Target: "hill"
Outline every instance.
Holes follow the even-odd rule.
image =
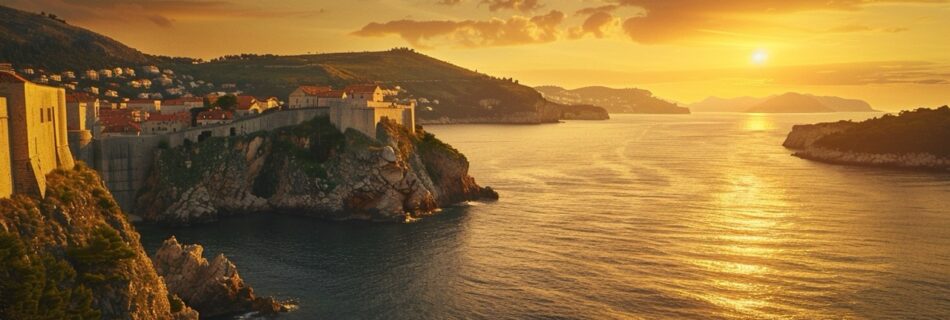
[[[828,107],[819,100],[813,97],[796,93],[787,93],[785,94],[769,98],[762,102],[746,110],[746,112],[757,113],[817,113],[834,112],[834,110]]]
[[[887,115],[862,122],[841,121],[834,123],[824,123],[809,125],[796,125],[785,140],[784,147],[800,150],[793,155],[803,158],[832,163],[906,168],[950,170],[950,128],[950,107],[944,106],[936,109],[920,109],[913,111],[903,111],[897,115]]]
[[[274,96],[284,100],[298,85],[307,84],[343,86],[348,84],[374,82],[382,85],[401,86],[406,92],[402,98],[416,98],[419,102],[416,115],[422,123],[436,121],[449,123],[479,122],[545,123],[558,121],[561,110],[557,105],[549,103],[530,87],[519,85],[517,80],[498,78],[479,73],[406,49],[399,49],[377,52],[359,52],[287,56],[265,55],[233,55],[207,62],[196,59],[154,56],[145,54],[107,37],[85,29],[73,26],[54,16],[26,12],[0,6],[0,62],[11,62],[18,68],[28,67],[45,69],[51,73],[110,67],[132,67],[152,64],[174,70],[177,75],[187,75],[186,79],[204,80],[219,84],[219,87],[204,87],[193,90],[195,95],[215,91],[229,91],[220,84],[235,84],[238,91],[257,96]],[[120,86],[117,91],[124,93],[133,92]],[[174,84],[186,86],[188,81]],[[88,85],[80,79],[80,85]]]
[[[106,67],[139,65],[149,62],[150,58],[144,54],[112,39],[79,27],[72,26],[53,15],[43,15],[21,11],[0,5],[0,61],[14,63],[18,66],[62,70],[70,69],[75,70]]]
[[[298,86],[304,84],[331,85],[339,87],[349,84],[373,82],[383,85],[400,86],[407,93],[400,98],[414,98],[418,100],[417,116],[423,120],[448,120],[452,122],[553,122],[559,120],[554,111],[546,114],[554,108],[533,89],[519,84],[516,80],[496,78],[457,66],[407,49],[394,49],[389,51],[340,53],[287,56],[263,55],[245,55],[196,64],[178,59],[161,59],[158,64],[163,68],[171,68],[177,72],[217,83],[235,83],[238,89],[256,95],[285,97]]]
[[[760,112],[783,113],[810,112],[876,112],[866,101],[855,99],[850,99],[832,96],[819,96],[807,94],[791,93],[787,93],[780,95],[775,95],[762,98],[752,97],[725,98],[711,97],[687,106],[695,112]]]
[[[634,88],[617,89],[599,86],[586,87],[570,90],[555,86],[540,86],[535,88],[545,98],[558,103],[571,105],[576,104],[582,104],[598,106],[604,108],[611,113],[671,114],[686,114],[690,113],[689,109],[655,97],[651,91]]]

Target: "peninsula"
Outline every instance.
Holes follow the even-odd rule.
[[[912,111],[904,111],[896,115],[887,115],[862,122],[843,121],[839,122],[795,126],[784,142],[785,147],[796,150],[794,155],[801,158],[830,163],[915,169],[936,170],[950,170],[950,147],[947,143],[950,139],[950,107],[944,106],[936,109],[919,109]]]

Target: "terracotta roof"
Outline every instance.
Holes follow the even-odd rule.
[[[322,92],[317,94],[316,96],[320,98],[342,98],[344,97],[346,93],[342,90],[330,90],[332,91]]]
[[[241,110],[249,110],[254,104],[257,100],[255,97],[251,96],[242,95],[238,95],[237,97],[236,95],[238,106],[237,108]]]
[[[21,83],[30,82],[24,78],[13,72],[7,71],[0,71],[0,82],[13,83]]]
[[[186,103],[203,103],[203,98],[197,97],[183,97],[181,98],[164,100],[162,105],[183,105]]]
[[[317,95],[318,93],[330,91],[332,90],[332,88],[328,86],[300,86],[299,88],[304,94],[312,96]]]
[[[143,104],[154,104],[154,103],[159,100],[151,99],[134,99],[130,100],[126,103]]]
[[[343,91],[350,93],[373,93],[380,86],[373,84],[362,84],[358,85],[351,85],[346,87]]]
[[[74,92],[66,95],[66,100],[68,103],[83,102],[95,102],[98,98],[87,93],[81,92]]]
[[[191,120],[189,112],[177,112],[179,113],[167,114],[150,114],[149,119],[145,121],[149,122],[170,121],[185,122],[190,123]]]
[[[232,119],[232,113],[230,112],[219,109],[212,109],[199,113],[197,117],[198,120],[227,120]]]
[[[140,133],[141,129],[139,125],[131,121],[124,121],[126,122],[117,123],[106,126],[103,130],[103,132],[108,133]]]

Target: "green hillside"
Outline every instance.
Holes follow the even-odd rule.
[[[394,49],[387,51],[288,56],[260,55],[248,55],[231,57],[210,62],[193,64],[189,61],[163,59],[158,64],[164,68],[172,68],[177,72],[217,83],[235,83],[239,89],[252,94],[276,96],[285,99],[298,85],[309,84],[344,86],[348,84],[373,82],[385,85],[400,86],[409,93],[404,98],[424,98],[431,103],[421,103],[416,115],[424,119],[484,117],[500,117],[517,112],[536,112],[547,103],[537,92],[514,81],[495,78],[469,70],[405,49]]]
[[[25,12],[0,5],[0,62],[10,62],[22,67],[27,66],[61,71],[120,66],[133,66],[149,62],[150,58],[138,51],[112,39],[79,27],[72,26],[55,16]]]

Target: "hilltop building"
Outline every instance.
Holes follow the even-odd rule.
[[[8,189],[14,193],[34,194],[45,197],[46,187],[45,175],[58,168],[72,168],[75,164],[69,148],[67,136],[67,112],[64,89],[35,84],[16,74],[9,65],[0,65],[0,97],[5,98],[6,120],[0,120],[0,125],[7,125],[6,145],[0,145],[0,159],[9,159],[9,175],[11,179],[4,177],[0,181],[0,196]],[[3,168],[7,166],[0,163],[0,175],[6,174]]]
[[[319,107],[319,95],[334,90],[328,86],[300,86],[289,95],[288,107],[293,109],[300,108],[304,108]]]
[[[141,123],[141,134],[153,135],[172,133],[178,132],[189,128],[191,123],[191,116],[189,112],[184,111],[172,114],[151,114],[147,120]]]
[[[10,160],[10,143],[8,133],[9,131],[6,98],[0,97],[0,198],[7,198],[11,196],[13,192],[13,179]]]

